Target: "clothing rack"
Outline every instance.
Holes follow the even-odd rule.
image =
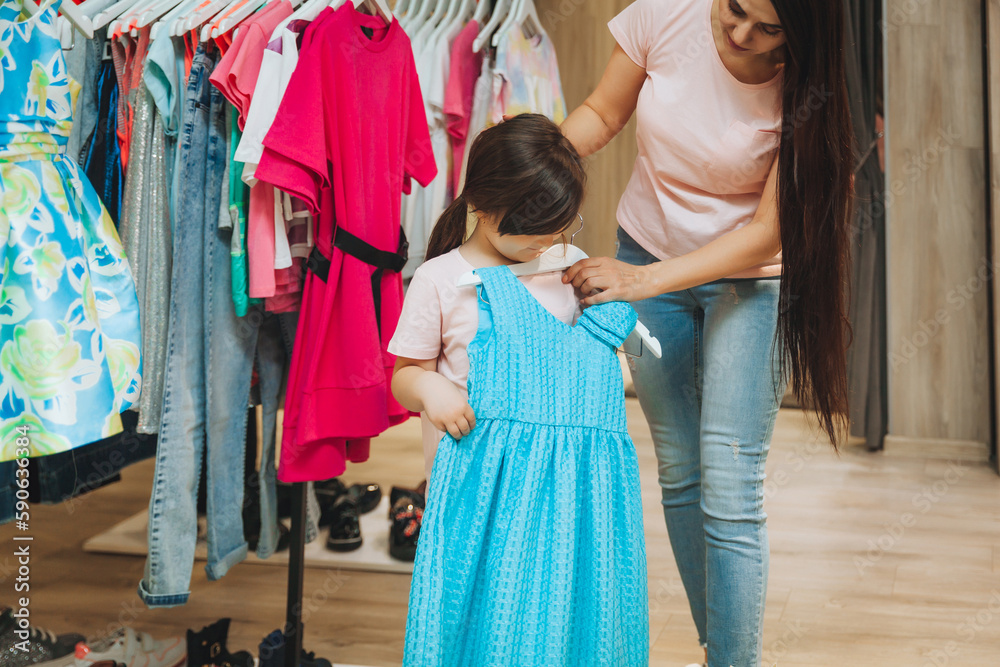
[[[291,526],[289,550],[289,563],[285,631],[285,667],[300,667],[303,642],[302,612],[304,588],[304,560],[306,509],[306,482],[292,483],[291,496]]]

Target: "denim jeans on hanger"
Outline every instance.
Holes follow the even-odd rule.
[[[179,150],[183,153],[174,244],[169,333],[161,429],[149,515],[148,539],[149,553],[139,595],[149,607],[181,605],[188,599],[197,533],[196,501],[202,456],[207,464],[207,504],[208,578],[219,579],[248,553],[242,525],[246,420],[256,333],[241,327],[231,299],[230,235],[221,233],[217,224],[223,173],[228,155],[225,131],[226,101],[208,79],[219,57],[199,46],[194,58],[185,97]]]
[[[278,544],[276,473],[275,457],[278,426],[278,410],[283,404],[287,369],[291,356],[297,328],[298,312],[274,314],[263,312],[263,305],[254,305],[242,320],[248,335],[254,335],[250,329],[257,327],[258,340],[256,353],[262,414],[262,447],[257,479],[260,491],[261,529],[256,555],[261,558],[267,558],[273,554]],[[311,542],[318,535],[319,508],[310,482],[307,491],[306,541]]]
[[[106,35],[106,28],[95,30],[94,37],[89,40],[78,34],[74,34],[74,44],[71,50],[64,52],[68,74],[82,86],[74,108],[72,130],[67,142],[66,154],[83,168],[85,160],[85,153],[82,149],[85,140],[90,136],[97,124],[98,108],[98,91],[97,82]],[[100,0],[109,4],[111,0]]]
[[[760,665],[769,553],[763,498],[765,464],[781,395],[785,389],[779,373],[779,358],[773,346],[778,315],[779,279],[721,280],[633,303],[639,318],[662,343],[663,358],[657,359],[647,352],[630,360],[635,388],[655,443],[664,515],[670,540],[702,646],[707,644],[709,665]],[[619,228],[617,259],[633,265],[648,265],[658,260]]]

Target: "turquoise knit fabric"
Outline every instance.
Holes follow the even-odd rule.
[[[437,450],[411,588],[404,665],[408,667],[634,667],[648,665],[647,577],[638,470],[634,446],[627,432],[621,370],[615,351],[635,325],[636,313],[628,304],[617,302],[586,308],[575,326],[566,325],[543,308],[506,266],[477,270],[481,278],[478,331],[468,350],[470,403],[477,416],[475,429],[459,442],[446,435]]]

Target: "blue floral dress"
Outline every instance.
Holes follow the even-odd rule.
[[[630,304],[615,302],[587,308],[572,328],[551,315],[505,266],[480,270],[479,330],[468,348],[470,404],[476,413],[476,427],[459,441],[446,434],[436,453],[412,581],[405,644],[404,667],[645,667],[648,663],[647,574],[638,469],[634,446],[627,432],[621,369],[615,351],[635,325],[636,315]]]
[[[132,274],[114,225],[89,181],[63,153],[72,127],[72,111],[79,87],[67,74],[56,20],[60,0],[46,2],[35,16],[23,17],[18,0],[6,0],[0,8],[0,262],[0,461],[14,459],[15,441],[26,429],[32,457],[57,453],[116,434],[122,430],[120,415],[139,397],[141,374],[139,312]]]

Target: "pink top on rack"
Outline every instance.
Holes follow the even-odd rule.
[[[394,358],[385,348],[396,326],[402,302],[401,275],[387,270],[372,284],[376,268],[334,246],[334,228],[340,228],[382,252],[395,253],[400,242],[400,208],[402,191],[409,191],[411,177],[426,185],[437,174],[409,39],[395,19],[387,26],[381,18],[361,14],[348,2],[305,34],[299,60],[267,137],[256,177],[304,200],[315,216],[315,239],[318,256],[327,260],[325,281],[312,269],[307,275],[286,400],[279,478],[286,482],[328,479],[343,473],[347,460],[366,460],[370,438],[410,416],[389,392]],[[376,313],[376,293],[381,306]]]
[[[638,155],[628,184],[619,204],[617,216],[620,226],[647,251],[663,260],[690,253],[724,234],[748,224],[754,216],[779,145],[781,122],[781,73],[763,84],[740,83],[726,68],[715,45],[711,23],[712,0],[637,0],[609,23],[610,31],[626,54],[648,73],[636,105]],[[732,278],[753,278],[781,275],[781,254]]]
[[[243,128],[265,48],[271,33],[279,23],[292,14],[293,8],[289,0],[279,0],[268,4],[259,12],[241,23],[229,48],[209,77],[210,81],[239,112],[238,125]],[[259,185],[251,188],[247,216],[247,255],[249,286],[248,293],[251,298],[263,298],[276,296],[276,286],[273,264],[275,239],[273,221],[276,201],[273,188]]]
[[[210,76],[210,80],[239,111],[239,126],[242,131],[259,71],[263,53],[271,34],[280,22],[292,14],[294,10],[289,0],[280,0],[267,4],[263,9],[240,24],[232,43]]]
[[[480,27],[477,21],[471,20],[459,33],[452,45],[449,77],[446,88],[443,110],[446,116],[447,130],[452,139],[451,145],[453,154],[452,169],[449,179],[451,190],[457,196],[470,120],[474,94],[475,85],[481,71],[484,52],[472,52],[472,44],[479,33]]]

